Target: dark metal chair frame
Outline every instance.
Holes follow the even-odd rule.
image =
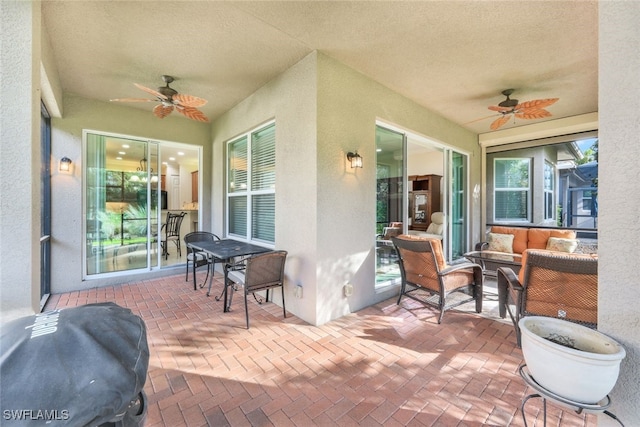
[[[526,316],[542,316],[559,318],[593,328],[597,327],[598,271],[597,255],[574,254],[528,249],[523,255],[523,282],[521,283],[515,272],[506,266],[497,269],[500,317],[505,318],[508,311],[515,329],[518,347],[521,347],[521,335],[518,324],[519,320]]]
[[[168,242],[172,240],[175,244],[178,251],[178,254],[181,258],[181,247],[180,230],[182,222],[187,212],[182,212],[179,214],[168,212],[166,222],[162,226],[161,231],[164,230],[164,237],[161,242],[163,253],[165,260],[168,259]]]
[[[437,306],[440,311],[438,323],[442,321],[445,311],[471,301],[475,300],[476,312],[480,313],[482,309],[483,289],[483,274],[481,266],[470,262],[464,262],[449,266],[444,262],[441,239],[429,238],[419,238],[406,235],[391,238],[398,254],[402,281],[401,291],[396,304],[400,304],[402,297],[406,296],[422,303]],[[431,295],[436,295],[440,298],[436,302],[428,298],[421,298],[415,295],[416,291],[426,291]],[[447,302],[447,297],[454,292],[460,292],[470,296],[451,302]]]
[[[249,330],[249,313],[247,297],[250,292],[260,305],[264,301],[255,296],[255,292],[266,290],[266,296],[265,301],[269,301],[269,290],[278,287],[282,288],[282,299],[283,315],[286,319],[286,312],[284,290],[284,269],[287,255],[287,251],[280,250],[267,252],[254,255],[244,258],[234,263],[230,263],[225,265],[226,272],[244,272],[244,277],[241,279],[244,290],[244,301],[246,316],[246,326]],[[237,273],[233,278],[229,277],[225,286],[229,286],[229,290],[233,291],[234,281],[239,279]]]
[[[197,290],[196,275],[196,269],[203,266],[207,265],[207,275],[200,286],[201,289],[208,281],[209,274],[214,274],[215,263],[221,263],[224,261],[217,258],[212,257],[201,251],[189,247],[189,243],[200,241],[212,241],[221,240],[218,236],[212,233],[203,231],[197,231],[195,232],[191,232],[185,235],[184,238],[185,245],[187,249],[186,272],[185,281],[188,281],[189,269],[190,263],[192,267],[194,290]]]

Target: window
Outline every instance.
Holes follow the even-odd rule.
[[[553,165],[549,162],[545,160],[544,169],[544,219],[554,219],[554,199],[555,177],[555,170]]]
[[[251,241],[274,244],[275,240],[275,123],[272,123],[234,139],[228,142],[227,153],[227,193],[228,219],[227,228],[228,234]]]
[[[504,175],[508,167],[503,163],[507,160],[523,161],[529,165],[528,185],[523,179],[522,192],[526,192],[527,184],[529,188],[526,204],[522,193],[521,203],[515,204],[528,211],[528,221],[532,224],[549,227],[594,229],[589,234],[595,238],[597,226],[598,158],[598,147],[597,130],[535,140],[524,141],[486,147],[487,207],[486,215],[487,221],[525,223],[524,214],[505,213],[504,199],[508,196],[496,194],[506,188],[500,188],[505,179]],[[582,195],[583,190],[590,190],[597,194]],[[509,207],[513,207],[513,202],[509,201]],[[494,212],[497,207],[503,211]]]
[[[530,221],[529,215],[530,197],[530,175],[531,159],[527,158],[511,158],[507,159],[494,159],[494,221]]]

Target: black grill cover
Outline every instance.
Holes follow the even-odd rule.
[[[141,318],[127,309],[112,303],[102,303],[58,310],[21,318],[2,325],[0,333],[0,391],[0,424],[8,426],[37,425],[85,426],[101,424],[126,411],[129,404],[143,388],[147,374],[149,355],[145,324]]]

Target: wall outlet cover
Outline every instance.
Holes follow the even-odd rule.
[[[347,283],[344,287],[344,293],[345,297],[348,297],[352,295],[353,293],[353,285],[349,283]]]

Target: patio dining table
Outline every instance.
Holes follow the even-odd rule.
[[[222,239],[214,241],[197,241],[188,243],[188,246],[195,250],[205,253],[208,257],[217,259],[225,263],[223,288],[224,302],[224,312],[228,312],[231,302],[228,298],[227,286],[228,272],[227,264],[237,257],[247,256],[271,251],[271,249],[253,244],[232,239]],[[207,296],[210,296],[211,287],[212,285],[213,273],[209,277]]]

